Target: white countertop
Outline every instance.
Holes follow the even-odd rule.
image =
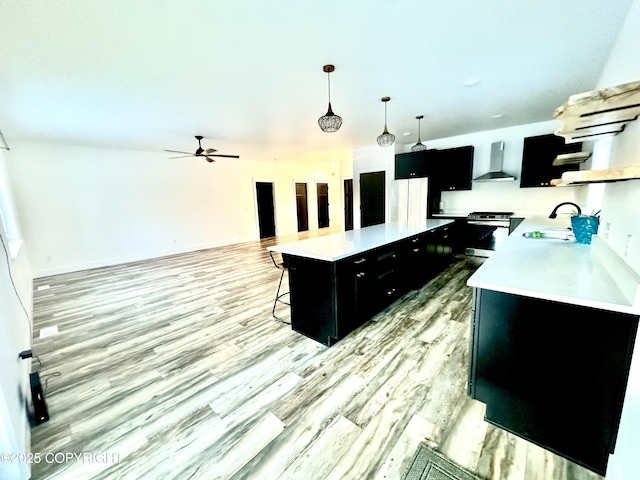
[[[555,239],[529,239],[522,236],[524,231],[558,229],[569,226],[568,219],[538,219],[527,219],[504,241],[501,246],[468,280],[469,286],[560,302],[625,313],[640,314],[640,276],[634,271],[596,235],[590,245]]]
[[[297,256],[327,261],[335,261],[413,236],[427,231],[453,223],[453,220],[439,219],[424,219],[419,221],[405,222],[405,221],[386,223],[314,238],[268,247],[267,250]]]

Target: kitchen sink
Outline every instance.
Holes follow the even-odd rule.
[[[535,230],[527,231],[522,234],[523,237],[533,239],[551,239],[560,240],[571,241],[575,240],[575,236],[570,229],[560,229],[556,230]]]

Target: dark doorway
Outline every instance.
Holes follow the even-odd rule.
[[[273,188],[273,183],[269,182],[256,182],[256,195],[260,238],[266,238],[276,236],[275,223]]]
[[[309,229],[308,222],[308,215],[307,192],[307,183],[295,183],[297,215],[298,231],[306,231]]]
[[[349,230],[353,230],[353,215],[354,217],[353,208],[353,179],[345,179],[344,182],[344,221],[345,231]]]
[[[317,195],[318,217],[318,228],[324,228],[329,227],[330,222],[329,215],[329,207],[328,184],[326,183],[317,183]]]
[[[381,224],[385,222],[385,171],[360,174],[360,192],[361,214],[361,227],[365,227],[373,225]]]

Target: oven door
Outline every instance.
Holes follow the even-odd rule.
[[[503,222],[498,225],[492,222],[472,221],[467,221],[467,245],[465,249],[465,254],[470,256],[489,257],[507,237],[509,233],[509,229]]]

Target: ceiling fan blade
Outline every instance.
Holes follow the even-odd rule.
[[[217,150],[213,148],[209,148],[205,150],[206,155],[207,154],[210,154],[216,152]]]
[[[192,154],[190,154],[188,155],[173,157],[169,157],[169,159],[184,158],[195,156]]]
[[[205,155],[205,159],[210,163],[215,162],[215,160],[211,158],[210,157]]]
[[[178,153],[192,155],[194,154],[191,152],[178,151],[170,150],[164,150],[165,152],[174,153]]]
[[[241,158],[237,155],[231,155],[217,154],[213,154],[209,156],[219,157],[234,158]]]

